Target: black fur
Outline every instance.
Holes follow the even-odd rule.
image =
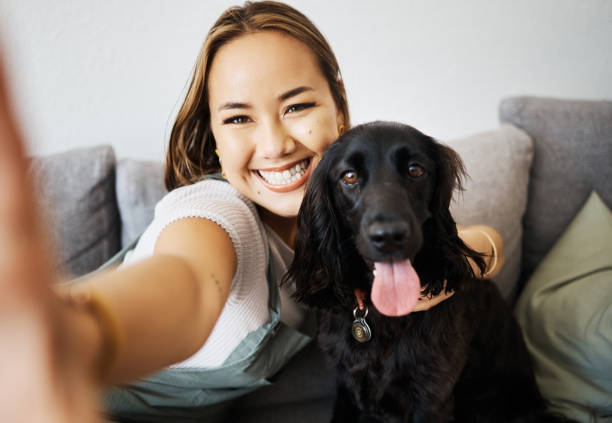
[[[546,405],[537,388],[530,359],[519,328],[509,308],[492,282],[476,279],[466,257],[470,257],[483,269],[484,263],[481,256],[466,246],[457,235],[456,225],[449,211],[453,190],[460,188],[464,170],[458,154],[411,127],[393,123],[376,122],[357,127],[347,132],[329,149],[312,175],[298,219],[299,224],[294,261],[285,279],[296,281],[296,299],[319,310],[319,343],[338,370],[338,389],[333,422],[517,422],[563,421],[563,417],[545,413]],[[420,277],[423,291],[429,294],[441,293],[446,279],[448,290],[455,291],[455,295],[426,312],[416,312],[403,317],[382,316],[370,303],[367,320],[374,336],[368,343],[359,343],[351,337],[352,311],[356,306],[355,287],[370,292],[373,262],[411,258]],[[419,167],[425,170],[419,178]],[[349,183],[342,180],[348,174]]]

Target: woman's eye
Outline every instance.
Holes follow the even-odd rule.
[[[408,172],[411,177],[414,178],[418,178],[424,175],[425,171],[423,167],[417,164],[410,164],[408,168]]]
[[[236,116],[233,116],[224,120],[223,119],[223,124],[241,124],[246,123],[251,120],[248,116],[244,115],[240,115]]]
[[[309,108],[313,107],[315,104],[314,102],[310,102],[308,103],[303,103],[291,105],[285,110],[285,114],[298,112],[303,110]]]
[[[344,173],[341,178],[342,182],[348,185],[354,185],[357,181],[358,177],[357,172],[350,170]]]

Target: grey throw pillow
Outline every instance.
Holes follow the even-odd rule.
[[[37,186],[37,197],[45,215],[50,222],[51,234],[56,247],[55,252],[62,270],[73,276],[80,276],[95,269],[109,258],[119,249],[120,224],[115,193],[115,156],[111,146],[104,146],[78,149],[33,159],[30,168]]]
[[[500,233],[504,241],[505,264],[501,271],[494,279],[505,298],[511,299],[515,293],[521,267],[522,235],[522,219],[526,208],[529,173],[533,155],[533,148],[531,139],[525,132],[510,125],[505,125],[498,129],[447,142],[448,145],[456,150],[462,158],[469,177],[465,182],[465,191],[455,194],[451,210],[456,221],[462,225],[483,224],[491,226]]]

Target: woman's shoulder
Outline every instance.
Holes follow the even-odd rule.
[[[176,205],[194,204],[201,204],[206,202],[223,201],[242,203],[251,206],[250,201],[236,190],[232,185],[227,182],[214,179],[204,179],[195,183],[176,188],[166,194],[156,205],[156,210],[172,207]]]
[[[241,234],[247,234],[254,231],[258,233],[262,231],[260,218],[254,203],[240,193],[231,185],[227,182],[213,179],[205,179],[196,183],[175,189],[162,198],[155,208],[154,220],[166,225],[178,219],[189,217],[199,217],[211,220],[223,227],[233,238]]]
[[[165,195],[155,206],[154,218],[143,234],[136,248],[136,256],[141,257],[152,255],[155,243],[162,231],[173,223],[186,218],[202,218],[214,222],[229,235],[240,261],[247,251],[253,252],[258,251],[256,255],[265,254],[265,247],[267,240],[264,228],[254,203],[241,194],[227,182],[206,179],[193,184],[177,188]]]
[[[151,256],[159,235],[171,224],[185,218],[202,218],[214,222],[229,235],[240,262],[252,254],[261,258],[266,256],[267,237],[262,223],[254,203],[240,193],[229,183],[217,180],[206,179],[201,181],[174,189],[164,196],[156,205],[153,219],[143,233],[133,253],[125,262],[132,262]]]

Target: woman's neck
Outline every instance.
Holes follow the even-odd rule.
[[[297,231],[297,217],[285,217],[279,216],[262,207],[258,207],[259,214],[263,222],[269,226],[289,247],[293,249],[295,238]]]

